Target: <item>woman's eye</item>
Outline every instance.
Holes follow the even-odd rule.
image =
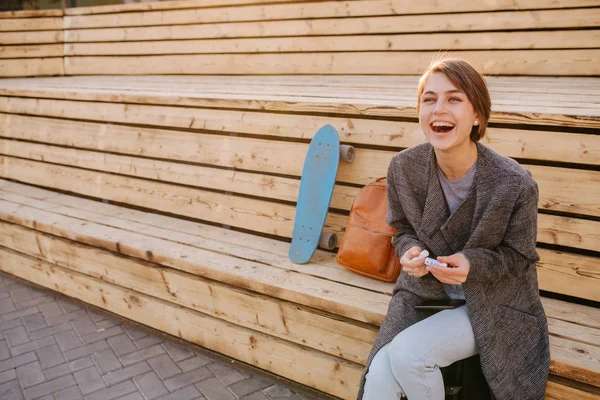
[[[461,100],[461,99],[457,97],[454,97],[450,98],[450,101],[453,102],[460,102]]]
[[[435,102],[435,99],[433,98],[425,98],[421,101],[424,103],[428,103],[429,104]]]

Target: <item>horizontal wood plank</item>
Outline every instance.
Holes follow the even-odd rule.
[[[17,32],[0,32],[0,45],[32,44],[57,43],[63,43],[64,34],[62,30],[55,30],[53,31],[39,31]]]
[[[570,387],[563,384],[551,381],[548,381],[546,389],[545,398],[547,400],[570,400],[574,399],[581,400],[596,400],[600,399],[600,395],[581,390],[581,389]]]
[[[270,54],[191,55],[131,56],[65,57],[65,75],[132,75],[195,74],[203,75],[214,74],[236,75],[251,74],[265,75],[278,74],[282,75],[303,74],[366,74],[403,75],[420,74],[439,52],[366,52],[354,53],[341,52],[337,53],[312,53],[299,55],[295,53]],[[465,59],[484,74],[495,75],[505,75],[596,76],[600,75],[600,49],[586,50],[534,50],[464,51],[450,52],[451,54]],[[367,58],[370,63],[363,63]]]
[[[63,10],[59,9],[47,9],[45,10],[26,10],[8,11],[4,11],[0,12],[0,19],[28,18],[53,17],[63,17]]]
[[[151,26],[244,21],[257,21],[276,20],[378,16],[420,14],[434,14],[468,12],[478,12],[526,9],[565,8],[556,3],[540,2],[520,2],[487,2],[457,1],[452,4],[434,3],[430,1],[405,3],[399,0],[368,0],[364,1],[335,1],[288,3],[261,5],[248,5],[238,4],[234,7],[204,8],[192,8],[193,4],[188,4],[188,9],[183,10],[171,9],[163,11],[144,11],[121,13],[113,13],[106,15],[65,16],[65,28],[70,29],[116,27]],[[578,7],[596,5],[592,0],[585,2],[568,2]],[[196,5],[206,6],[206,3]]]
[[[2,19],[2,23],[0,25],[0,31],[23,31],[52,30],[63,29],[63,21],[62,17],[41,17],[39,18],[6,18]]]
[[[198,54],[294,52],[298,53],[346,51],[405,51],[446,49],[451,50],[525,49],[544,49],[597,48],[600,40],[600,30],[592,30],[572,31],[521,32],[460,33],[449,35],[444,33],[391,35],[291,37],[281,38],[253,38],[153,41],[82,43],[65,43],[65,54],[69,56],[148,55]]]
[[[600,24],[600,13],[583,8],[577,9],[477,13],[468,13],[445,15],[409,15],[380,17],[311,19],[283,21],[245,22],[178,25],[165,26],[85,29],[73,29],[65,31],[65,42],[103,42],[189,39],[294,36],[337,35],[398,33],[436,32],[493,31],[502,31],[536,29],[583,28],[597,28]]]
[[[65,10],[65,15],[69,16],[76,15],[86,15],[112,13],[159,10],[222,7],[255,4],[297,3],[307,1],[323,1],[321,0],[173,0],[175,1],[161,2],[138,3],[109,5],[69,8]],[[580,5],[592,5],[589,0],[560,0],[560,3]]]
[[[180,338],[189,341],[296,381],[343,398],[349,398],[356,395],[363,367],[326,354],[308,350],[304,347],[247,329],[149,296],[145,294],[129,290],[7,250],[0,248],[0,253],[4,262],[0,268],[7,273],[93,305]],[[297,368],[303,365],[307,367]]]
[[[37,45],[7,46],[0,46],[0,58],[33,58],[56,57],[62,57],[64,54],[64,49],[62,44],[41,44]]]
[[[63,57],[56,57],[52,58],[29,58],[7,59],[0,59],[0,76],[5,77],[43,76],[64,75],[63,61]]]

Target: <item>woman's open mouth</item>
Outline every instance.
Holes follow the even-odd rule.
[[[447,122],[439,122],[437,121],[430,124],[431,129],[436,133],[440,134],[444,134],[449,132],[454,129],[455,125],[451,123]]]

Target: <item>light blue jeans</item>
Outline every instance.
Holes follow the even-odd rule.
[[[448,366],[456,361],[470,357],[478,353],[471,324],[467,311],[467,305],[455,309],[441,311],[411,326],[400,333],[389,343],[382,347],[374,357],[366,377],[363,400],[398,400],[403,394],[410,400],[443,400],[445,396],[444,383],[440,368]]]

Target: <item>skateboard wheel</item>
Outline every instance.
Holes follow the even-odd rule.
[[[353,162],[355,155],[355,150],[353,146],[347,145],[341,145],[340,148],[340,158],[344,161],[349,163]]]
[[[319,239],[319,247],[320,247],[327,250],[332,250],[336,247],[337,243],[337,235],[333,232],[322,232]]]

